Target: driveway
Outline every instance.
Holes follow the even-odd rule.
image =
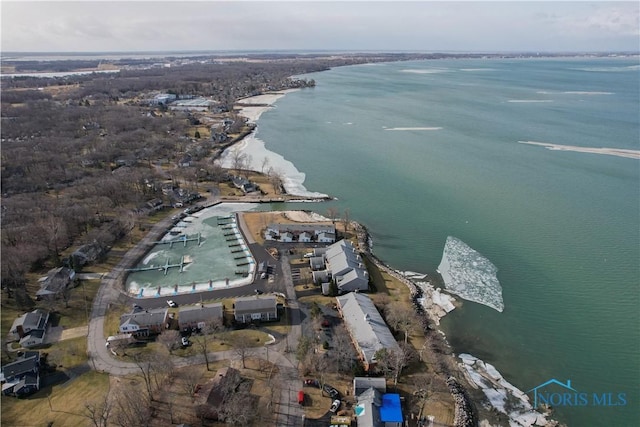
[[[140,243],[126,253],[118,264],[109,274],[103,275],[101,284],[93,303],[87,334],[88,338],[87,352],[90,366],[95,370],[118,376],[136,374],[140,371],[134,363],[122,361],[114,358],[109,349],[105,346],[104,327],[105,314],[112,304],[123,299],[147,308],[166,305],[165,299],[136,299],[128,297],[118,286],[126,268],[131,267],[168,228],[172,221],[169,216],[156,224]],[[293,352],[296,348],[301,334],[301,317],[292,280],[287,256],[283,256],[280,261],[281,274],[278,274],[277,285],[284,288],[289,304],[291,330],[286,339],[268,349],[264,347],[253,352],[255,355],[272,361],[280,367],[279,374],[282,385],[279,402],[276,408],[277,426],[304,426],[303,409],[297,404],[297,393],[302,386],[297,367],[298,363]],[[195,303],[203,299],[219,298],[240,295],[253,290],[259,284],[195,294],[178,295],[170,297],[179,304]],[[173,358],[178,367],[205,363],[203,355],[198,355],[188,358]],[[210,360],[234,359],[233,352],[228,351],[211,353]],[[241,229],[246,227],[241,220]],[[243,231],[244,236],[249,235]]]
[[[88,326],[82,326],[68,329],[64,329],[64,327],[59,326],[53,327],[52,325],[48,330],[45,336],[44,344],[49,344],[70,339],[76,338],[83,337],[88,335]]]

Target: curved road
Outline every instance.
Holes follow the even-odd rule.
[[[126,268],[130,268],[166,231],[173,221],[168,217],[156,224],[148,234],[133,248],[126,253],[116,267],[108,274],[104,276],[93,303],[88,331],[88,342],[87,353],[90,365],[95,370],[118,376],[137,374],[139,370],[135,363],[115,359],[105,344],[104,329],[105,314],[115,302],[124,298],[128,301],[134,300],[118,288]],[[303,412],[297,401],[297,394],[302,385],[295,358],[289,349],[295,349],[301,333],[301,318],[291,277],[288,260],[286,256],[281,259],[282,278],[286,289],[289,306],[291,329],[286,341],[272,347],[275,351],[270,351],[265,347],[253,351],[255,356],[267,359],[279,366],[280,383],[282,384],[280,399],[276,408],[277,426],[304,426]],[[186,358],[174,358],[174,363],[178,367],[205,363],[203,354]],[[211,298],[210,293],[222,298],[220,293],[240,295],[253,292],[244,286],[240,288],[206,292],[204,298]],[[210,353],[209,357],[211,361],[233,359],[234,355],[232,351]],[[181,305],[196,297],[196,302],[200,297],[197,293],[188,295],[171,297]],[[158,299],[140,300],[135,299],[136,303],[150,307],[165,304]],[[256,246],[246,231],[246,224],[240,219],[239,224],[244,237],[252,247]]]

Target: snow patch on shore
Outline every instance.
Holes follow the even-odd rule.
[[[502,289],[496,275],[497,269],[489,260],[457,238],[449,236],[446,241],[441,262],[437,269],[444,281],[446,289],[450,292],[458,295],[464,299],[486,305],[500,312],[505,308],[502,296]]]
[[[256,130],[241,141],[242,142],[227,149],[221,154],[221,166],[227,168],[232,168],[234,151],[238,150],[248,156],[248,169],[259,172],[266,172],[270,168],[281,176],[285,190],[289,194],[294,196],[323,198],[328,196],[323,193],[308,191],[303,185],[306,175],[298,170],[293,163],[287,160],[280,154],[267,150],[263,141],[256,137]],[[241,107],[239,114],[247,118],[252,122],[257,122],[261,114],[270,108],[279,99],[289,93],[299,89],[288,89],[280,92],[260,95],[247,98],[237,102]],[[244,104],[265,104],[260,106],[241,106]]]
[[[307,197],[328,197],[326,194],[308,191],[303,185],[306,175],[298,170],[293,163],[287,160],[280,154],[270,151],[265,148],[265,143],[253,134],[244,138],[240,144],[232,147],[224,151],[221,157],[221,165],[226,168],[232,168],[233,164],[233,154],[234,150],[239,150],[248,156],[249,163],[248,168],[254,171],[263,172],[263,162],[266,158],[268,163],[266,169],[271,168],[281,175],[286,192],[291,195]]]
[[[458,356],[462,361],[461,366],[467,375],[467,379],[471,385],[482,390],[489,401],[492,407],[505,414],[509,417],[510,426],[524,427],[537,426],[545,426],[551,424],[544,414],[534,410],[527,395],[502,377],[502,376],[494,366],[479,359],[469,354],[458,354]]]

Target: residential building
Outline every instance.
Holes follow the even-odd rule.
[[[175,111],[198,111],[203,112],[209,110],[210,107],[216,103],[211,100],[204,98],[196,98],[194,99],[183,99],[172,102],[169,108]]]
[[[30,334],[33,330],[46,330],[47,323],[49,318],[49,312],[41,309],[36,309],[31,312],[26,313],[14,320],[9,333],[9,338],[13,340],[19,340]]]
[[[399,394],[383,393],[372,387],[357,396],[357,403],[355,409],[358,427],[402,427],[403,423],[403,418]]]
[[[38,346],[43,344],[46,333],[46,329],[35,329],[37,330],[32,330],[29,334],[20,339],[19,344],[24,348],[30,348]]]
[[[201,304],[186,306],[180,306],[178,314],[178,325],[181,330],[192,328],[204,329],[207,324],[214,322],[221,322],[223,318],[223,313],[224,307],[222,303],[212,303],[208,304]]]
[[[50,298],[54,299],[62,295],[68,288],[73,287],[75,280],[75,276],[76,274],[74,270],[66,267],[60,267],[50,271],[46,279],[42,283],[39,291],[36,292],[37,299],[44,298]]]
[[[161,333],[167,326],[169,316],[168,315],[168,309],[161,308],[163,309],[151,309],[142,311],[138,310],[121,316],[119,329],[121,334],[130,333],[136,336],[147,336],[154,334]]]
[[[254,183],[251,182],[245,178],[240,176],[236,176],[232,178],[232,182],[235,187],[243,191],[245,194],[254,192],[259,191],[259,187]]]
[[[329,276],[336,283],[339,293],[343,293],[355,291],[365,291],[369,289],[369,276],[362,257],[352,243],[344,239],[327,247],[324,252],[314,250],[315,257],[310,258],[310,263],[316,283],[321,283],[316,280],[324,280],[324,276]],[[323,257],[326,274],[322,275],[319,269],[319,261],[315,258],[321,255]]]
[[[150,106],[151,105],[166,105],[176,100],[177,96],[174,94],[165,93],[161,93],[154,96],[154,98],[149,101]]]
[[[275,296],[269,295],[257,295],[249,297],[240,297],[235,300],[234,309],[234,317],[237,322],[244,323],[249,323],[253,321],[265,321],[276,320],[278,319],[277,308],[277,300]]]
[[[382,394],[386,393],[386,379],[383,377],[354,377],[353,382],[353,396],[359,396],[368,389],[373,388],[377,390]]]
[[[376,360],[375,356],[376,352],[382,349],[393,350],[399,350],[399,346],[388,327],[375,307],[372,301],[366,294],[352,292],[341,296],[336,297],[338,310],[345,323],[348,332],[366,371],[370,371],[376,366]]]
[[[33,393],[39,390],[40,386],[40,378],[39,374],[40,364],[40,354],[36,351],[27,351],[15,361],[3,366],[0,371],[0,381],[2,384],[2,391],[4,395],[23,396]]]
[[[292,223],[288,224],[274,223],[267,226],[265,233],[265,239],[268,240],[286,242],[296,242],[309,243],[313,242],[324,243],[333,243],[335,240],[335,226],[330,224],[314,223]]]

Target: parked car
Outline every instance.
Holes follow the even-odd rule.
[[[172,300],[167,300],[167,305],[168,303],[169,307],[177,307],[177,304]]]
[[[305,396],[303,391],[299,391],[298,394],[298,404],[302,406],[303,404],[304,406]]]
[[[332,403],[331,407],[330,408],[330,412],[335,413],[337,412],[340,407],[341,403],[342,402],[338,399],[335,399]]]
[[[339,393],[338,390],[327,384],[324,384],[323,387],[323,391],[329,395],[332,399],[336,399],[339,397]]]
[[[305,379],[304,381],[304,385],[313,387],[320,388],[320,385],[318,380],[316,379]]]

